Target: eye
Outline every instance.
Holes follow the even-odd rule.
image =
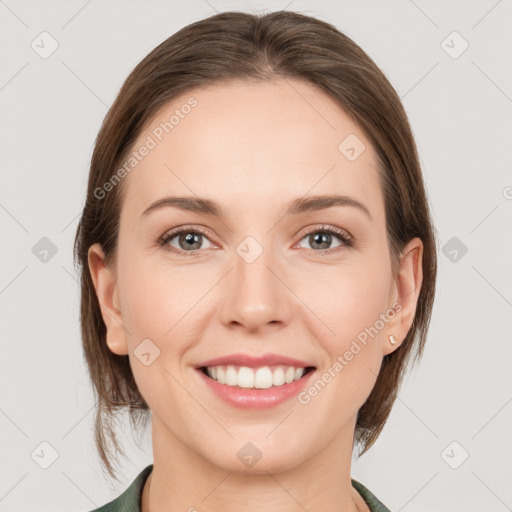
[[[305,240],[308,242],[315,252],[329,251],[331,249],[342,250],[343,246],[352,248],[353,244],[351,237],[346,231],[330,226],[321,226],[308,231],[301,241]],[[336,247],[331,247],[333,236],[341,242]],[[341,246],[341,249],[337,248]]]
[[[198,250],[210,248],[213,246],[202,229],[196,227],[194,228],[184,228],[165,234],[157,243],[166,250],[183,255],[196,255]],[[205,240],[209,242],[211,247],[201,247]],[[174,243],[172,241],[176,239]]]
[[[181,255],[192,256],[197,255],[198,251],[214,247],[207,235],[208,234],[199,227],[189,228],[185,227],[165,234],[165,235],[158,240],[158,244],[168,251]],[[343,249],[343,247],[353,247],[353,242],[351,236],[344,230],[330,226],[321,226],[310,230],[302,237],[301,242],[305,240],[311,245],[314,253],[325,253],[336,252]],[[333,237],[339,241],[337,246],[331,247],[333,241]],[[206,240],[210,245],[206,247],[201,247]]]

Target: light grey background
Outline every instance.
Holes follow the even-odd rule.
[[[118,496],[152,459],[149,430],[143,437],[143,451],[134,446],[128,427],[124,429],[128,455],[122,484],[107,482],[101,473],[92,435],[93,397],[82,357],[78,319],[78,288],[72,260],[72,246],[77,220],[85,196],[86,178],[94,140],[105,115],[127,74],[150,50],[181,27],[219,11],[234,9],[255,12],[285,8],[319,17],[337,26],[365,49],[386,74],[402,98],[416,137],[439,237],[439,274],[437,299],[424,361],[407,378],[384,432],[371,451],[352,464],[352,476],[361,481],[393,511],[504,511],[512,508],[512,371],[512,275],[510,268],[512,249],[512,7],[511,1],[312,1],[252,2],[212,0],[171,1],[88,1],[46,2],[0,0],[0,142],[1,318],[0,401],[0,511],[88,511]],[[43,30],[58,42],[57,50],[45,60],[30,46],[33,41],[40,46]],[[43,236],[51,240],[58,252],[43,263],[32,250]],[[50,444],[59,456],[46,470],[37,463],[42,441]],[[456,59],[466,40],[470,47]],[[46,458],[52,450],[43,444]]]

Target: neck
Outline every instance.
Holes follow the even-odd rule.
[[[222,468],[206,459],[182,443],[153,415],[152,423],[154,463],[152,472],[146,481],[142,496],[142,512],[153,512],[164,510],[171,512],[200,510],[204,512],[233,512],[243,508],[245,512],[255,512],[263,509],[267,512],[296,512],[298,507],[312,512],[321,511],[367,512],[369,509],[363,499],[351,485],[350,473],[353,433],[352,425],[348,425],[319,453],[291,467],[283,467],[283,460],[280,465],[267,461],[267,465],[262,464],[264,457],[250,470],[240,472],[240,467]]]

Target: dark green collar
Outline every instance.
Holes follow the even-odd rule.
[[[351,478],[352,485],[359,493],[363,498],[366,503],[370,509],[371,512],[391,512],[377,497],[372,494],[370,490],[366,488],[363,484]]]
[[[141,501],[144,485],[153,468],[153,464],[151,464],[143,469],[129,486],[120,496],[99,508],[90,512],[141,512]]]

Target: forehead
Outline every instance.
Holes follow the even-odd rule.
[[[368,139],[350,116],[330,97],[306,82],[289,79],[281,79],[274,82],[242,82],[212,85],[185,93],[160,109],[137,139],[133,149],[139,152],[139,159],[126,178],[125,204],[140,213],[148,203],[166,195],[198,195],[245,208],[259,208],[274,197],[277,204],[284,196],[299,197],[308,193],[321,194],[336,192],[371,198],[375,202],[380,194],[375,152]]]

